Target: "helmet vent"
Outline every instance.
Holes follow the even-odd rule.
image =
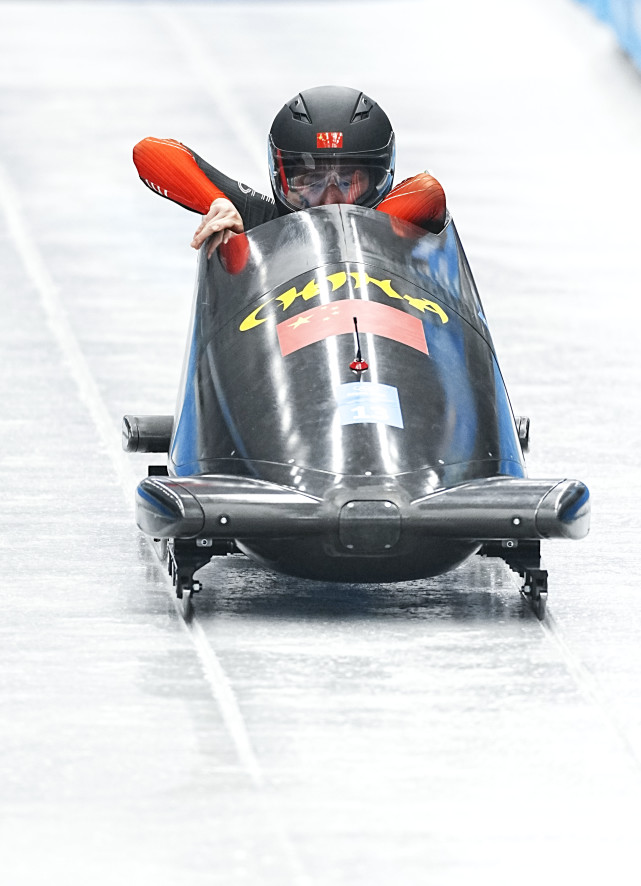
[[[304,122],[310,124],[312,122],[301,96],[300,95],[290,103],[289,108],[295,121]]]
[[[373,101],[361,93],[359,100],[355,108],[350,123],[358,122],[368,118],[373,107]]]

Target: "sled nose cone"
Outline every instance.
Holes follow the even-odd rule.
[[[544,497],[539,504],[536,515],[536,528],[544,538],[559,538],[580,539],[585,537],[589,531],[590,509],[590,496],[588,488],[581,482],[577,480],[564,480],[552,488]]]
[[[339,516],[339,536],[341,544],[349,550],[357,554],[385,552],[393,548],[400,539],[401,529],[401,516],[398,507],[390,501],[372,500],[357,500],[348,502],[342,507]]]
[[[205,517],[201,506],[193,495],[182,487],[172,488],[160,478],[148,477],[139,484],[136,493],[136,510],[137,524],[146,534],[156,538],[186,537],[190,538],[198,536],[204,527]]]

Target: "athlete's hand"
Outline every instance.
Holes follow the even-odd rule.
[[[207,252],[207,257],[210,258],[213,252],[220,243],[226,243],[234,234],[243,232],[244,228],[241,217],[234,205],[227,198],[217,198],[212,203],[208,212],[203,218],[194,235],[191,246],[198,250],[211,235],[211,239]]]

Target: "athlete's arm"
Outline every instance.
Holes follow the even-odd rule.
[[[256,192],[251,188],[228,177],[213,167],[183,144],[171,139],[145,138],[134,147],[134,163],[143,182],[156,193],[204,216],[203,220],[195,232],[191,245],[198,249],[209,235],[216,235],[208,251],[209,255],[220,242],[227,241],[232,232],[238,233],[276,217],[278,212],[272,199]]]
[[[133,156],[136,167],[143,182],[155,192],[189,209],[201,213],[204,217],[197,229],[191,244],[193,248],[199,249],[208,237],[214,235],[208,249],[208,258],[221,242],[226,242],[232,234],[244,231],[242,219],[234,204],[226,197],[222,190],[213,183],[199,166],[192,152],[178,141],[166,139],[145,138],[134,147]]]
[[[446,202],[444,190],[438,181],[426,171],[398,184],[390,193],[376,208],[381,211],[417,225],[429,231],[436,233],[443,229],[447,215]]]
[[[215,185],[199,167],[191,151],[179,142],[169,139],[146,138],[136,144],[133,150],[133,160],[141,179],[151,190],[191,210],[205,215],[209,210],[213,201],[226,196],[220,188]]]

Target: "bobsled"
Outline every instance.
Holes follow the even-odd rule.
[[[123,447],[130,452],[167,452],[167,464],[153,466],[136,490],[136,518],[139,528],[165,551],[178,596],[201,589],[194,573],[215,556],[239,551],[271,570],[308,579],[345,582],[396,582],[426,578],[452,570],[476,553],[500,558],[523,577],[522,590],[542,618],[547,596],[547,573],[540,560],[541,539],[579,539],[589,531],[589,492],[578,479],[529,479],[524,458],[529,436],[529,419],[514,416],[477,289],[453,221],[436,235],[380,212],[349,205],[332,205],[293,213],[236,236],[208,257],[201,251],[191,325],[175,415],[124,416]]]

